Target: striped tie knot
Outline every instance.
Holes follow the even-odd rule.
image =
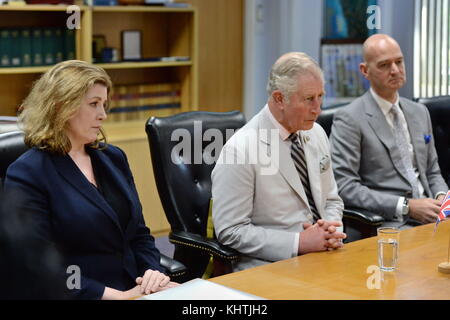
[[[290,140],[294,143],[298,143],[298,134],[296,133],[291,133],[288,138]]]

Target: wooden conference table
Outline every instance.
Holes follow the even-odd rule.
[[[309,254],[246,270],[210,279],[210,281],[230,287],[268,299],[371,299],[450,299],[450,274],[443,274],[437,271],[439,263],[447,261],[447,257],[450,233],[450,220],[439,223],[436,233],[434,233],[434,223],[402,231],[400,235],[400,248],[398,264],[398,269],[394,272],[386,273],[380,272],[383,280],[379,282],[379,289],[368,289],[368,279],[372,276],[369,286],[373,288],[377,284],[373,279],[376,274],[366,272],[370,265],[377,265],[377,238],[373,237],[346,244],[343,249]]]

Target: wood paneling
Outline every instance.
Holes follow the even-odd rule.
[[[182,0],[197,8],[198,16],[198,63],[198,86],[199,90],[198,94],[199,110],[216,111],[242,110],[243,90],[243,33],[244,5],[243,0]]]

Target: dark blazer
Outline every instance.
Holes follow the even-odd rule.
[[[128,199],[131,219],[125,231],[121,229],[118,217],[98,191],[85,177],[69,156],[56,155],[34,148],[26,152],[8,168],[5,181],[5,192],[13,192],[21,195],[20,200],[7,204],[7,208],[30,214],[33,218],[37,235],[52,242],[58,247],[64,258],[64,279],[73,275],[73,271],[67,273],[67,268],[72,265],[79,266],[81,273],[81,288],[69,290],[75,298],[88,299],[100,299],[106,286],[121,290],[127,290],[135,285],[135,278],[142,275],[147,269],[163,271],[159,263],[160,255],[154,244],[154,240],[144,222],[141,206],[130,169],[124,152],[116,147],[109,145],[105,150],[86,148],[92,159],[105,168],[109,176],[108,183],[115,183]]]

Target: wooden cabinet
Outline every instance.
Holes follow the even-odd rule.
[[[105,36],[107,46],[116,48],[121,55],[121,31],[126,30],[140,30],[142,35],[142,58],[181,56],[189,58],[184,61],[149,61],[106,63],[97,64],[107,71],[115,85],[155,84],[160,83],[179,83],[181,107],[174,109],[159,109],[150,111],[148,115],[164,116],[198,109],[197,66],[197,23],[196,10],[192,8],[177,8],[133,6],[124,6],[98,7],[80,6],[80,29],[75,31],[76,47],[76,58],[93,63],[92,42],[94,34]],[[169,229],[155,186],[147,140],[145,133],[145,119],[109,122],[105,124],[105,129],[110,142],[124,149],[128,156],[144,210],[145,219],[153,232],[163,232]],[[66,6],[39,5],[27,5],[23,6],[0,6],[0,28],[10,28],[65,27],[67,20],[71,14],[66,12]],[[16,67],[0,68],[0,115],[12,116],[16,114],[18,106],[28,93],[34,80],[52,66],[37,66],[33,67]]]

